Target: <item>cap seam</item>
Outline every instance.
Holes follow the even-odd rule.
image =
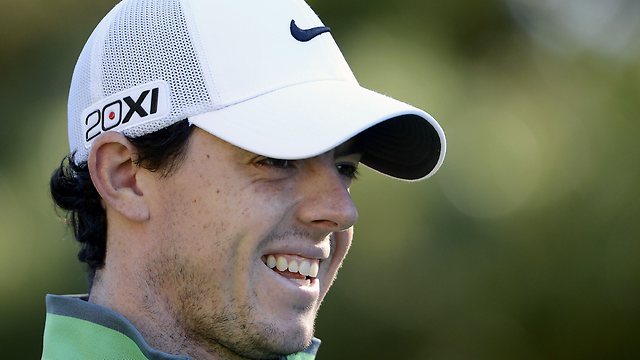
[[[271,93],[279,91],[288,88],[311,83],[323,82],[332,81],[337,82],[350,83],[349,81],[332,78],[327,78],[325,79],[317,79],[313,80],[296,82],[267,91],[241,100],[235,101],[216,107],[215,106],[213,111],[220,110],[229,107],[249,101]],[[354,87],[358,87],[360,86],[354,83]]]

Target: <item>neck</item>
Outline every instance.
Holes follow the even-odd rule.
[[[115,276],[106,268],[97,271],[91,291],[89,301],[116,311],[126,317],[140,332],[150,347],[174,355],[188,355],[194,359],[211,360],[235,360],[245,359],[210,339],[200,339],[187,330],[174,310],[169,308],[161,295],[147,284],[141,283],[135,285],[131,283],[131,276]],[[127,271],[123,274],[137,274],[131,269]],[[127,269],[122,267],[118,269]]]
[[[195,359],[203,360],[244,359],[220,344],[212,337],[197,331],[197,326],[193,326],[179,307],[185,302],[180,299],[184,296],[178,294],[173,279],[162,273],[166,269],[165,264],[154,256],[154,247],[149,245],[147,229],[113,225],[118,219],[117,217],[108,228],[110,251],[107,252],[104,266],[96,272],[90,295],[89,301],[111,309],[125,316],[137,329],[151,348],[175,355],[187,355]],[[127,229],[126,233],[118,229]]]

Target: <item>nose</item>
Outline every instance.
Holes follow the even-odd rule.
[[[358,212],[349,192],[350,181],[338,172],[332,158],[316,157],[305,161],[304,171],[300,174],[301,178],[298,189],[300,198],[296,211],[298,219],[306,225],[318,230],[333,232],[345,230],[354,225],[358,217]]]

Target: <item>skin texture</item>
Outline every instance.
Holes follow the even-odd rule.
[[[89,166],[93,181],[102,197],[108,218],[106,263],[97,273],[90,300],[120,312],[133,322],[151,346],[172,354],[187,354],[199,359],[270,358],[303,350],[310,342],[318,309],[346,255],[352,240],[352,227],[358,215],[348,190],[360,156],[349,151],[349,143],[310,159],[287,161],[266,158],[240,149],[196,128],[189,142],[185,160],[175,172],[165,177],[134,165],[135,149],[121,134],[107,132],[95,140],[89,158]],[[267,254],[290,254],[320,259],[320,269],[315,286],[303,289],[268,268],[262,260]]]

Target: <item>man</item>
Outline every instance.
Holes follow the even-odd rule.
[[[313,337],[315,316],[350,246],[357,212],[348,191],[360,163],[396,178],[414,180],[430,176],[441,166],[445,151],[445,136],[436,121],[422,110],[359,87],[332,38],[330,31],[302,0],[126,0],[117,5],[96,28],[81,53],[73,75],[69,99],[69,138],[71,153],[51,177],[51,192],[58,206],[66,210],[81,248],[79,258],[89,266],[90,294],[86,296],[48,296],[43,359],[312,359],[320,342]]]

